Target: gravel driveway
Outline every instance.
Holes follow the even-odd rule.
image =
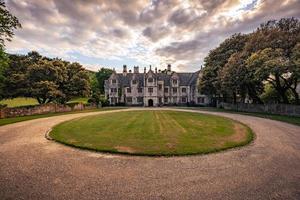
[[[250,145],[237,149],[214,154],[182,157],[143,157],[105,154],[81,150],[62,145],[45,139],[45,132],[55,125],[63,121],[83,116],[99,114],[97,112],[65,115],[22,122],[0,127],[0,199],[300,199],[300,127],[281,122],[244,115],[225,113],[217,113],[198,111],[191,111],[196,112],[210,113],[231,118],[246,124],[256,133],[255,141]],[[114,111],[101,112],[123,112],[127,110]],[[139,108],[132,108],[131,110],[139,110]]]

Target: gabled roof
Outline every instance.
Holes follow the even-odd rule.
[[[122,73],[118,73],[117,72],[116,77],[118,80],[118,81],[122,87],[129,87],[130,85],[131,79],[132,81],[135,76],[135,78],[138,82],[139,86],[142,87],[144,86],[144,79],[146,74],[142,73],[127,73],[125,77]],[[189,86],[194,85],[198,82],[197,81],[200,71],[196,71],[198,72],[190,73],[176,73],[179,78],[179,86]],[[154,73],[154,77],[157,78],[158,81],[164,81],[164,85],[166,86],[170,86],[170,85],[172,74],[160,73]]]

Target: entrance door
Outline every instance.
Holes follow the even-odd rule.
[[[154,100],[150,99],[148,101],[148,106],[151,107],[153,106],[153,101]]]

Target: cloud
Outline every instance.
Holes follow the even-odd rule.
[[[121,70],[122,64],[146,66],[151,64],[164,69],[167,63],[172,63],[175,69],[183,71],[197,70],[210,49],[214,48],[227,37],[236,32],[248,32],[253,30],[261,23],[271,19],[278,19],[284,17],[300,17],[300,2],[296,0],[284,0],[280,1],[266,0],[197,0],[193,1],[179,0],[139,0],[135,1],[121,0],[11,0],[6,2],[9,10],[19,18],[23,28],[17,31],[12,43],[7,43],[6,47],[9,52],[22,53],[32,50],[36,50],[46,55],[80,62],[90,68],[95,69],[99,66],[107,66]]]

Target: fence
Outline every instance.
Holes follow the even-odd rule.
[[[266,113],[283,115],[296,116],[300,116],[300,105],[280,104],[249,104],[241,103],[235,104],[225,103],[221,103],[217,106],[219,107],[223,107],[225,109],[239,111],[249,112],[253,112]]]
[[[32,106],[28,106],[11,108],[2,108],[0,111],[0,118],[5,118],[14,117],[25,116],[41,114],[54,113],[62,112],[77,111],[95,108],[97,107],[93,105],[85,105],[81,103],[77,103],[79,104],[68,104],[64,105],[58,104],[49,104]]]

